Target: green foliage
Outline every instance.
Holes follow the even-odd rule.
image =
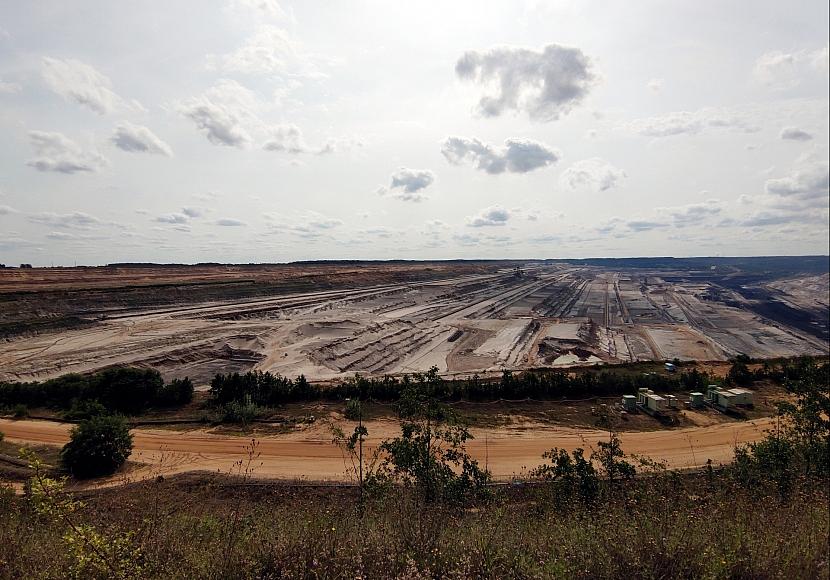
[[[183,379],[174,379],[169,383],[161,387],[157,393],[155,398],[155,402],[158,406],[169,407],[182,406],[192,402],[194,391],[194,387],[189,377]]]
[[[361,401],[354,399],[350,399],[346,404],[344,411],[344,417],[349,420],[353,421],[357,421],[361,419],[362,415]]]
[[[577,498],[583,504],[587,505],[591,504],[596,500],[599,490],[599,481],[597,473],[592,463],[584,457],[584,451],[581,447],[573,451],[571,455],[564,449],[553,448],[542,455],[543,459],[548,459],[549,463],[542,464],[531,472],[532,476],[552,484],[555,492],[554,500],[560,508],[572,505],[572,499]]]
[[[489,472],[480,468],[477,462],[466,452],[465,443],[473,437],[465,427],[453,424],[454,418],[449,410],[437,400],[435,395],[442,381],[435,366],[426,373],[414,375],[413,380],[407,383],[399,401],[398,408],[402,420],[400,437],[385,441],[379,446],[385,456],[382,467],[390,478],[414,486],[426,502],[462,503],[483,494],[490,479]]]
[[[47,407],[69,410],[80,403],[96,401],[102,405],[110,412],[129,414],[138,414],[154,406],[183,405],[192,399],[193,387],[189,379],[175,380],[166,386],[157,370],[122,367],[109,369],[90,375],[69,374],[42,382],[17,383],[0,383],[0,406]]]
[[[598,441],[598,450],[592,455],[592,459],[596,460],[602,468],[612,488],[616,482],[621,479],[631,479],[636,473],[635,467],[629,462],[625,460],[626,456],[621,447],[621,442],[616,433],[611,433],[609,441]]]
[[[799,379],[786,382],[786,389],[795,396],[794,401],[779,405],[780,417],[779,426],[763,440],[736,449],[736,458],[731,470],[738,481],[745,485],[756,487],[772,483],[782,499],[790,498],[794,480],[801,473],[812,478],[818,478],[826,483],[830,476],[830,395],[827,389],[830,367],[800,360],[793,375]]]
[[[95,416],[109,414],[107,409],[100,403],[96,400],[79,400],[74,400],[70,409],[64,413],[64,418],[70,420],[85,420]]]
[[[224,410],[223,419],[224,422],[240,424],[246,426],[250,424],[262,414],[264,410],[252,401],[250,396],[246,396],[243,400],[233,400],[223,406],[223,412]]]
[[[750,385],[754,379],[753,373],[749,370],[747,365],[748,359],[744,356],[739,355],[732,362],[730,369],[727,374],[726,379],[727,383],[742,386]]]
[[[90,524],[79,521],[78,512],[86,505],[65,492],[65,480],[56,480],[44,476],[42,463],[34,453],[22,450],[21,454],[35,474],[27,484],[28,500],[34,512],[45,522],[58,525],[63,530],[62,537],[69,561],[66,576],[75,579],[107,579],[111,578],[130,579],[143,577],[142,550],[134,541],[135,534],[131,531],[117,533],[111,536],[106,535]]]
[[[12,410],[13,417],[18,419],[27,417],[29,414],[28,409],[25,405],[17,404]]]
[[[115,472],[128,458],[132,449],[132,437],[124,419],[116,416],[98,415],[85,420],[73,428],[70,434],[70,440],[61,450],[61,459],[65,468],[76,477],[85,478],[109,475]]]
[[[583,370],[577,373],[563,370],[531,370],[516,374],[506,370],[500,379],[482,379],[477,374],[467,379],[436,382],[430,385],[430,396],[438,402],[465,400],[475,401],[531,398],[545,400],[568,398],[600,397],[632,392],[639,387],[659,389],[662,393],[704,389],[711,381],[707,375],[695,369],[675,375],[631,373],[624,370],[603,370]],[[357,399],[362,400],[399,401],[413,395],[412,386],[422,381],[416,376],[368,378],[357,375],[334,385],[311,385],[302,375],[294,380],[266,372],[252,371],[244,374],[217,374],[211,382],[211,395],[214,402],[220,405],[250,395],[253,402],[263,406],[273,407],[295,401]],[[406,400],[399,408],[406,412]]]

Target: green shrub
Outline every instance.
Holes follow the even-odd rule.
[[[359,421],[362,415],[361,402],[355,399],[350,399],[346,404],[344,412],[344,417],[349,420],[354,421]]]
[[[13,417],[18,419],[28,417],[29,415],[29,411],[25,404],[18,404],[14,406],[12,411]]]
[[[236,423],[244,425],[248,425],[262,413],[262,408],[252,402],[250,397],[246,396],[242,401],[234,400],[224,406],[223,422]]]
[[[85,478],[109,475],[115,472],[128,458],[132,449],[132,438],[125,420],[121,417],[109,415],[98,415],[85,420],[73,428],[70,434],[70,441],[61,450],[61,458],[64,468],[78,478]]]

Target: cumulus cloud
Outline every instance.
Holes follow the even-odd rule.
[[[680,206],[657,208],[658,214],[665,215],[675,227],[685,227],[700,224],[711,218],[720,214],[723,209],[723,203],[715,199],[710,199],[700,203],[694,203]]]
[[[651,79],[647,84],[647,86],[651,91],[656,93],[661,92],[663,87],[664,83],[663,79]]]
[[[420,192],[425,189],[434,182],[435,176],[433,172],[429,170],[420,170],[401,167],[399,170],[392,174],[390,187],[381,187],[376,191],[379,195],[384,196],[389,195],[402,201],[407,201],[420,202],[428,197]]]
[[[73,101],[99,114],[106,114],[111,112],[118,106],[124,104],[124,100],[112,90],[112,84],[109,78],[98,71],[90,65],[74,59],[63,59],[44,57],[42,61],[42,75],[48,87],[67,100]],[[137,103],[133,103],[133,108],[141,108]]]
[[[344,222],[337,218],[330,217],[315,211],[308,211],[294,215],[289,221],[280,216],[272,213],[263,216],[269,223],[269,229],[274,233],[280,233],[287,232],[304,239],[312,240],[316,240],[324,236],[329,231],[342,226]]]
[[[189,221],[189,216],[183,213],[170,213],[168,214],[164,214],[155,218],[155,221],[160,223],[175,224],[187,224]]]
[[[101,225],[102,221],[96,217],[84,212],[75,211],[65,214],[59,214],[52,212],[44,212],[30,215],[26,217],[31,222],[59,228],[65,228],[88,229],[93,226]]]
[[[247,224],[241,220],[230,218],[220,218],[214,223],[218,226],[235,227],[246,226]]]
[[[505,172],[520,173],[526,173],[555,163],[559,160],[561,153],[542,143],[526,139],[506,139],[504,147],[497,147],[474,138],[454,137],[449,137],[442,146],[441,152],[450,164],[459,165],[466,161],[474,162],[476,168],[491,174],[500,174]]]
[[[480,211],[478,215],[466,217],[466,224],[470,227],[505,226],[511,217],[511,212],[500,206],[491,206]]]
[[[20,84],[11,82],[4,81],[0,78],[0,94],[11,94],[20,92],[22,90],[22,86]]]
[[[157,154],[172,157],[172,151],[169,145],[156,136],[149,128],[125,121],[117,125],[111,140],[118,148],[128,152],[135,152]]]
[[[229,72],[256,75],[281,73],[297,77],[320,78],[325,76],[319,71],[309,55],[305,54],[300,45],[286,30],[272,25],[264,24],[237,49],[229,54],[208,56],[208,67]]]
[[[826,204],[830,193],[830,174],[827,161],[815,161],[811,163],[806,163],[785,177],[766,180],[765,188],[766,193],[795,204]]]
[[[695,111],[683,111],[671,112],[664,115],[634,120],[625,126],[634,132],[644,136],[653,137],[665,137],[683,134],[696,134],[713,129],[729,129],[749,133],[757,132],[759,128],[744,115],[733,112],[708,108]]]
[[[468,51],[457,62],[455,70],[458,77],[494,89],[493,93],[483,95],[478,104],[479,113],[486,117],[496,117],[507,111],[524,112],[532,119],[540,121],[553,121],[568,113],[575,106],[582,102],[594,84],[595,77],[591,70],[589,59],[578,49],[552,44],[539,51],[522,48],[500,47],[484,52]]]
[[[280,4],[275,0],[233,0],[232,5],[234,7],[239,7],[257,11],[264,16],[280,20],[286,18],[287,16]]]
[[[207,212],[203,208],[195,207],[182,207],[182,213],[190,218],[196,218],[201,217]]]
[[[607,190],[617,186],[621,180],[626,177],[626,173],[600,158],[591,158],[574,163],[561,174],[559,181],[562,186],[571,189],[590,188],[598,192]]]
[[[813,139],[813,135],[803,130],[796,127],[784,127],[781,131],[780,138],[786,140],[807,141]]]
[[[256,105],[256,97],[253,92],[233,80],[224,79],[200,96],[192,98],[180,104],[179,109],[182,115],[192,120],[205,135],[210,142],[217,145],[244,147],[252,141],[250,135],[244,126],[244,121],[257,120],[253,110]]]
[[[335,148],[334,142],[330,141],[319,147],[311,147],[305,143],[302,132],[296,125],[290,124],[273,126],[268,131],[270,136],[267,141],[263,144],[263,149],[268,151],[281,152],[292,154],[308,154],[321,155],[334,152]]]
[[[30,143],[35,153],[36,157],[27,161],[27,165],[44,172],[56,172],[70,174],[81,172],[95,172],[107,165],[107,160],[96,151],[84,151],[79,145],[62,134],[54,132],[30,131],[29,135]]]
[[[661,207],[656,208],[651,216],[640,216],[628,219],[617,217],[611,218],[595,228],[596,232],[604,236],[611,234],[619,237],[631,232],[639,233],[666,228],[683,228],[703,225],[720,215],[725,207],[722,201],[715,199],[710,199],[703,202],[677,206]]]
[[[762,83],[768,86],[779,89],[788,89],[797,86],[805,76],[812,72],[828,73],[828,45],[825,46],[815,50],[802,50],[794,52],[770,51],[760,56],[756,61],[753,72],[756,78]]]

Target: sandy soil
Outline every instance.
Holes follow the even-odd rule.
[[[177,432],[161,430],[135,429],[132,461],[143,465],[129,474],[131,479],[202,470],[234,473],[237,464],[247,458],[246,448],[252,441],[245,437],[213,434],[203,430]],[[671,468],[703,467],[710,458],[715,464],[727,462],[732,458],[735,445],[761,439],[774,422],[768,418],[749,421],[673,430],[621,433],[623,448],[627,453],[645,456],[664,462]],[[589,448],[607,437],[607,432],[527,423],[507,428],[472,429],[475,438],[468,447],[472,455],[489,468],[496,479],[507,479],[522,474],[540,464],[542,453],[555,446],[571,450],[578,447]],[[306,429],[285,435],[258,437],[257,457],[253,464],[255,476],[269,478],[348,481],[343,454],[331,442],[329,426],[319,423]],[[66,443],[71,424],[25,420],[0,420],[0,428],[9,442],[59,444]],[[383,420],[366,423],[370,434],[367,445],[370,451],[382,440],[399,434],[396,421]],[[343,430],[350,430],[353,424],[342,424]]]
[[[42,380],[70,372],[89,372],[118,364],[157,368],[166,379],[187,377],[204,387],[216,373],[254,369],[317,380],[330,380],[358,374],[379,375],[425,371],[434,364],[444,374],[494,372],[550,364],[564,365],[672,359],[723,360],[740,353],[759,358],[827,353],[827,343],[815,335],[776,323],[750,310],[750,303],[735,292],[711,282],[681,279],[681,275],[631,275],[563,265],[526,265],[522,276],[499,264],[459,267],[421,263],[414,265],[264,267],[65,269],[10,270],[0,273],[0,329],[21,310],[41,311],[71,298],[84,324],[40,333],[25,333],[0,342],[0,380]],[[108,285],[134,283],[144,293],[128,299]],[[254,297],[237,295],[236,282],[263,293]],[[803,295],[825,282],[826,278],[805,279]],[[187,297],[210,287],[197,301],[168,301],[173,296]],[[814,310],[801,310],[802,316],[813,317]],[[458,329],[464,331],[460,338],[449,340]],[[800,288],[793,280],[781,288]],[[228,283],[226,296],[216,288]],[[72,291],[55,291],[73,283]],[[331,289],[349,281],[350,288]],[[269,286],[275,280],[290,286]],[[81,276],[72,282],[70,272]]]

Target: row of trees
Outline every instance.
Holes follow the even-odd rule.
[[[94,402],[104,407],[107,411],[126,414],[138,414],[152,407],[180,406],[191,401],[193,396],[193,383],[187,378],[174,380],[166,385],[157,370],[124,367],[105,370],[91,375],[69,374],[42,382],[22,382],[0,383],[0,407],[13,407],[18,405],[69,410]]]
[[[445,380],[438,378],[431,387],[434,397],[444,401],[470,400],[474,401],[508,399],[556,399],[614,395],[633,392],[638,387],[654,388],[664,392],[703,389],[709,381],[709,376],[694,370],[675,376],[635,373],[618,370],[586,371],[573,374],[563,370],[527,371],[516,373],[506,370],[499,379],[485,379],[475,375],[467,379]],[[223,405],[236,401],[249,400],[256,405],[275,406],[291,402],[326,399],[331,400],[357,399],[362,400],[397,401],[414,385],[423,383],[426,374],[419,373],[397,377],[366,378],[358,375],[335,385],[323,386],[310,384],[303,375],[294,380],[267,372],[252,371],[247,373],[217,374],[211,382],[211,396],[216,403]],[[435,367],[428,372],[437,375]]]

